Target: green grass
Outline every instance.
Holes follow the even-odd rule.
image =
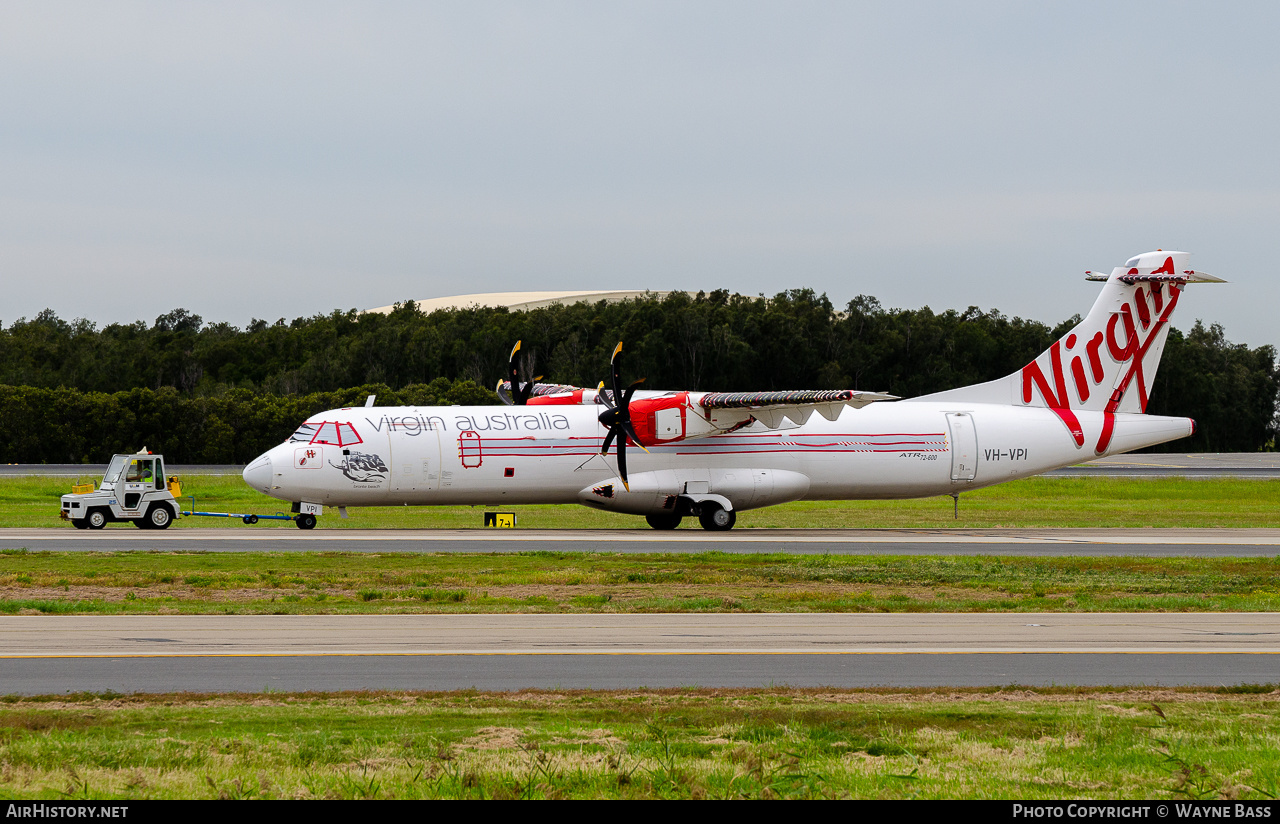
[[[798,555],[721,553],[651,554],[540,552],[492,554],[452,553],[232,553],[162,552],[68,553],[0,550],[0,614],[136,614],[159,613],[212,614],[482,613],[789,612],[987,612],[1280,611],[1280,558],[1200,558]]]
[[[0,553],[0,613],[219,613],[768,611],[1277,611],[1276,559],[980,558],[747,555],[638,555],[530,553],[491,555],[272,553],[163,553]],[[959,520],[953,520],[950,498],[889,502],[801,502],[741,514],[738,527],[891,527],[920,529],[962,527],[1280,527],[1280,481],[1086,478],[1035,478],[962,495]],[[350,519],[325,516],[325,528],[480,527],[481,509],[468,507],[386,507],[354,510]],[[63,527],[54,514],[57,496],[67,484],[55,478],[0,479],[0,524]],[[522,528],[646,528],[639,519],[574,506],[516,507]],[[237,477],[195,476],[183,481],[202,509],[266,512],[274,502],[250,490]],[[245,529],[296,529],[291,524],[247,526],[223,519],[185,519],[173,529],[214,526]]]
[[[898,528],[1095,527],[1280,527],[1280,480],[1038,477],[962,493],[958,519],[953,517],[953,500],[947,496],[901,501],[798,502],[740,513],[737,528]],[[348,520],[339,518],[334,510],[326,510],[318,528],[360,529],[397,528],[481,528],[485,507],[399,507],[350,508]],[[58,518],[58,497],[70,491],[69,478],[1,478],[0,483],[0,526],[71,528]],[[182,479],[184,493],[195,496],[198,510],[266,514],[289,510],[287,504],[253,491],[237,476],[190,476]],[[502,507],[517,513],[519,528],[647,528],[643,519],[571,505]],[[183,518],[174,528],[249,528],[237,520],[220,518]],[[289,522],[263,522],[252,529],[295,529]],[[684,527],[697,528],[696,519],[689,518]],[[191,509],[189,497],[182,508]]]
[[[564,692],[212,696],[208,695],[9,697],[0,702],[0,797],[53,799],[168,798],[1276,798],[1280,787],[1280,690],[1268,687],[1238,690],[829,690]],[[503,555],[177,552],[56,553],[0,551],[0,613],[266,613],[769,611],[1278,611],[1280,562],[1275,558],[1219,559],[797,556],[793,555],[517,553]],[[1221,527],[1280,527],[1280,481],[1038,478],[966,493],[955,521],[949,497],[901,502],[799,503],[741,514],[738,528]],[[58,479],[0,479],[0,526],[58,527],[57,498],[70,485]],[[323,528],[479,528],[480,508],[397,508],[354,509],[349,520],[325,516]],[[577,507],[515,507],[522,528],[643,528],[641,520]],[[281,506],[230,478],[184,478],[203,509],[267,513]],[[227,520],[189,519],[173,527],[251,528]]]
[[[795,690],[685,690],[606,692],[275,694],[252,696],[72,696],[5,700],[0,707],[0,797],[15,799],[298,798],[1009,798],[1269,799],[1280,790],[1280,697],[1269,687],[1253,690]]]

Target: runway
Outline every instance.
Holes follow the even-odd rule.
[[[1280,616],[1272,614],[812,614],[268,616],[7,616],[0,619],[0,693],[130,692],[392,689],[438,690],[475,689],[806,686],[1219,685],[1280,682]]]
[[[1149,477],[1223,477],[1269,479],[1280,478],[1280,453],[1161,453],[1157,454],[1126,454],[1113,456],[1045,473],[1049,477],[1060,476]]]
[[[693,553],[698,552],[901,555],[1129,556],[1162,557],[1269,557],[1280,554],[1280,529],[895,529],[861,530],[738,529],[724,534],[695,529],[661,533],[653,530],[382,530],[269,528],[264,526],[224,529],[178,527],[161,532],[139,530],[128,525],[114,525],[100,531],[77,531],[70,528],[0,530],[0,549],[71,552],[162,551],[239,552],[500,553],[531,552]]]

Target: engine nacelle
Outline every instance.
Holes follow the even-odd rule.
[[[631,514],[644,515],[678,511],[684,507],[705,500],[713,500],[722,505],[729,503],[726,509],[743,510],[773,505],[802,498],[809,491],[810,481],[807,475],[787,470],[750,468],[692,468],[677,470],[663,470],[632,474],[629,478],[630,490],[626,489],[619,478],[612,478],[582,490],[578,494],[580,503],[594,508]]]
[[[658,397],[633,400],[629,406],[632,425],[641,443],[646,446],[671,443],[694,437],[701,437],[721,431],[707,420],[691,400],[689,391]]]

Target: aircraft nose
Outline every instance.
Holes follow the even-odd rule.
[[[273,464],[269,453],[264,453],[246,467],[242,474],[245,481],[250,487],[263,492],[269,492],[273,479]]]

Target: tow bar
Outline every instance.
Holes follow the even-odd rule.
[[[221,517],[226,518],[238,518],[248,525],[254,524],[261,520],[295,521],[295,516],[286,514],[259,515],[255,514],[196,511],[195,495],[188,496],[192,501],[191,511],[183,510],[181,515],[186,516]]]

